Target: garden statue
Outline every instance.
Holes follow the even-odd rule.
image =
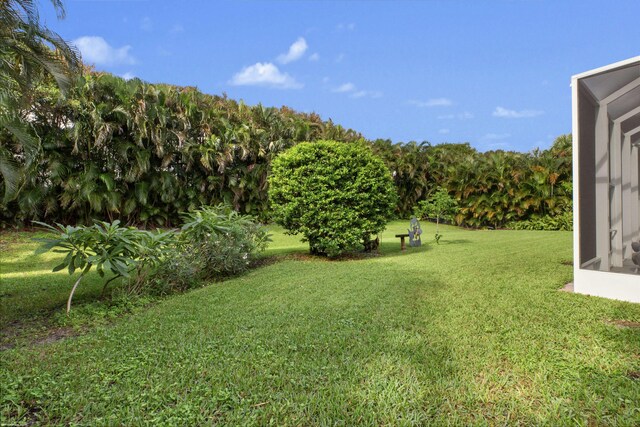
[[[421,237],[422,231],[418,220],[415,216],[410,219],[410,227],[408,231],[409,234],[410,246],[415,247],[421,246]]]

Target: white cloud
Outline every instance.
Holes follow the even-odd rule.
[[[345,59],[346,55],[343,53],[341,53],[336,56],[335,61],[336,63],[340,63]]]
[[[511,134],[507,133],[500,133],[502,134],[494,133],[488,133],[481,137],[481,140],[486,141],[491,141],[507,139],[507,138],[511,137]]]
[[[454,119],[465,120],[472,119],[475,117],[473,113],[467,112],[461,112],[463,113],[453,114],[447,114],[436,116],[440,120],[447,120]]]
[[[245,67],[233,76],[229,83],[236,86],[266,86],[283,89],[298,89],[304,86],[298,82],[288,74],[280,71],[277,66],[272,63],[267,62],[263,63],[258,63]]]
[[[308,46],[304,38],[300,37],[290,46],[288,51],[286,54],[282,54],[278,56],[277,61],[283,64],[286,64],[297,60],[301,58],[307,50]]]
[[[379,98],[383,96],[382,92],[378,91],[359,90],[353,83],[349,82],[341,85],[332,89],[332,92],[339,93],[348,93],[351,98],[363,98],[361,97]]]
[[[136,77],[131,71],[129,71],[121,75],[122,78],[126,80],[130,80]]]
[[[337,25],[336,28],[339,31],[345,31],[343,30],[353,31],[355,28],[355,23],[341,23]]]
[[[185,29],[184,28],[182,24],[174,24],[170,30],[171,35],[172,34],[176,34],[184,32]]]
[[[352,92],[356,90],[356,86],[353,83],[349,82],[341,85],[333,89],[332,91],[338,93],[343,93]]]
[[[505,142],[497,142],[495,143],[487,144],[486,147],[492,150],[505,150],[509,148],[510,146],[510,144]]]
[[[173,55],[172,51],[169,50],[163,46],[157,46],[156,49],[156,53],[160,56],[169,57]]]
[[[450,133],[450,129],[442,128],[444,129],[439,129],[438,132],[440,134],[448,134]]]
[[[115,48],[109,45],[102,37],[96,36],[83,36],[73,41],[73,43],[80,51],[84,62],[97,65],[105,65],[132,64],[136,63],[135,58],[130,54],[131,46],[127,45],[119,48]]]
[[[408,101],[409,103],[418,107],[431,107],[446,106],[450,106],[454,104],[450,99],[446,98],[433,98],[426,101],[412,100]]]
[[[144,17],[141,22],[140,26],[141,30],[148,32],[152,31],[153,29],[153,25],[152,20],[148,17]]]
[[[514,110],[510,110],[499,106],[498,105],[492,114],[494,117],[505,118],[529,118],[539,116],[545,113],[543,111],[535,110],[522,110],[518,111]]]
[[[317,53],[313,53],[313,54],[309,56],[308,60],[314,62],[315,62],[319,61],[320,57],[321,56]]]

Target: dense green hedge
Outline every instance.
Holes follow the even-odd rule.
[[[35,219],[68,223],[89,222],[90,218],[120,219],[127,223],[169,225],[178,223],[180,213],[205,205],[225,203],[244,213],[265,215],[267,205],[267,176],[271,157],[298,142],[325,137],[345,141],[357,140],[361,136],[329,121],[322,121],[317,115],[297,113],[285,107],[280,109],[251,106],[222,97],[206,95],[193,88],[148,84],[136,79],[128,81],[108,74],[96,73],[83,76],[65,100],[61,99],[55,86],[43,83],[36,92],[32,111],[26,112],[35,131],[41,138],[42,151],[26,176],[18,197],[6,206],[0,206],[0,221],[10,224],[19,224]],[[0,130],[0,144],[12,146],[11,135]]]
[[[17,198],[0,206],[0,224],[7,226],[29,224],[30,220],[67,223],[89,223],[91,219],[120,220],[129,224],[171,225],[179,222],[179,214],[206,205],[226,203],[241,212],[268,218],[267,180],[272,159],[281,152],[301,142],[324,139],[353,142],[361,139],[361,135],[312,114],[297,113],[285,107],[279,109],[251,106],[223,97],[206,95],[194,88],[146,83],[136,79],[127,81],[105,73],[88,73],[79,79],[65,99],[51,82],[41,82],[33,95],[32,108],[23,112],[41,141],[41,150],[21,183]],[[529,153],[497,151],[480,153],[467,144],[393,143],[387,140],[369,141],[374,153],[381,157],[392,175],[399,198],[395,212],[398,217],[407,217],[419,201],[427,199],[439,187],[445,188],[458,202],[460,209],[455,219],[458,224],[471,227],[494,226],[541,217],[553,218],[570,208],[571,192],[571,138],[564,135],[558,138],[551,149]],[[15,147],[12,137],[0,128],[0,146]],[[15,160],[24,163],[25,154],[16,151]]]

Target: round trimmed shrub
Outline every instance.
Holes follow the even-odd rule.
[[[394,212],[397,198],[391,175],[382,160],[375,156],[364,143],[346,143],[334,141],[317,141],[300,143],[274,159],[269,180],[269,196],[274,221],[286,228],[289,234],[302,234],[303,240],[309,242],[311,253],[334,256],[346,251],[359,249],[372,235],[381,232]]]

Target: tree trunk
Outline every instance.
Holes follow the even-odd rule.
[[[83,272],[75,283],[72,289],[67,302],[67,309],[66,311],[68,316],[71,306],[71,302],[76,289],[84,275],[84,273]]]

